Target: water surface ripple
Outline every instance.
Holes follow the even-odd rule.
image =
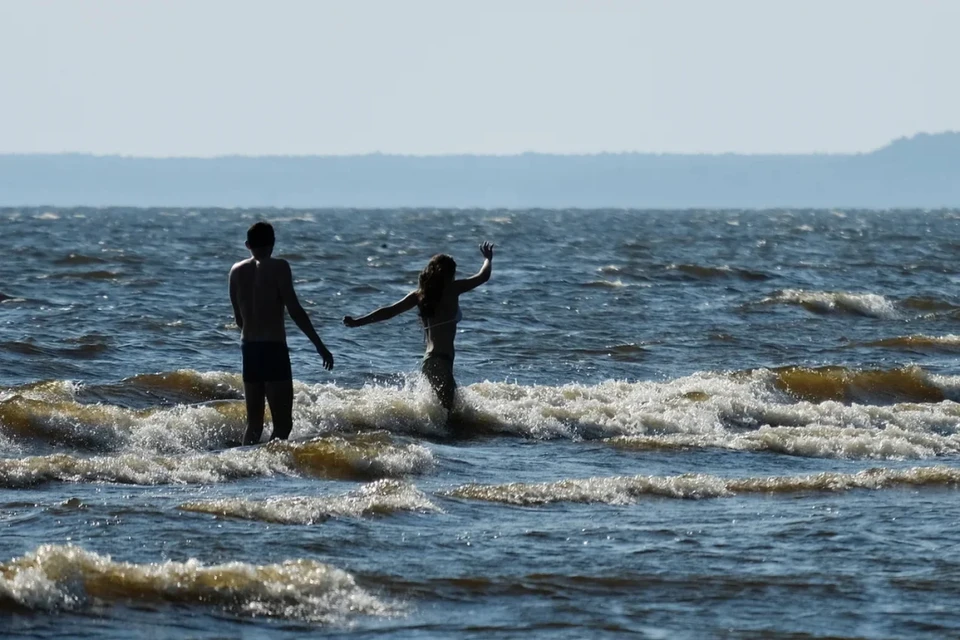
[[[960,328],[958,211],[201,210],[0,208],[4,230],[0,271],[0,608],[6,636],[95,638],[164,637],[614,638],[956,637],[960,627],[953,603],[960,592]],[[264,217],[277,225],[277,253],[292,264],[299,297],[338,360],[332,375],[292,324],[290,334],[296,393],[292,441],[236,448],[245,427],[238,339],[226,291],[227,270],[242,257],[245,228]],[[339,321],[396,300],[415,287],[418,272],[434,252],[452,253],[463,276],[480,267],[479,242],[497,243],[493,279],[463,298],[456,370],[461,389],[454,421],[469,437],[452,439],[439,406],[416,374],[424,340],[414,314],[353,331]]]

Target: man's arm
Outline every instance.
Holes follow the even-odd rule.
[[[469,291],[485,283],[490,279],[492,268],[492,263],[494,244],[485,241],[480,247],[481,253],[485,259],[480,271],[474,275],[467,278],[455,281],[456,290],[458,295]]]
[[[236,267],[231,269],[229,276],[229,294],[235,318],[235,323],[242,332],[243,324],[243,320],[238,297],[238,278],[236,275]]]
[[[392,318],[415,307],[418,301],[418,293],[413,291],[396,303],[380,308],[364,316],[358,318],[354,318],[350,316],[345,316],[343,320],[344,324],[349,327],[356,327],[387,320]]]
[[[315,330],[308,315],[299,302],[293,286],[292,273],[289,264],[284,260],[280,260],[279,279],[281,298],[291,318],[299,329],[303,332],[314,345],[323,359],[323,365],[325,369],[332,370],[334,363],[333,357]]]

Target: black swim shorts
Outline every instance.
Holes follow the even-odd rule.
[[[257,383],[291,381],[292,373],[288,348],[284,342],[271,342],[243,341],[241,345],[243,362],[242,369],[242,375],[244,383]]]

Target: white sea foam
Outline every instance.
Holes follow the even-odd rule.
[[[150,452],[170,455],[220,449],[240,441],[246,426],[246,410],[242,400],[215,400],[144,409],[134,409],[102,403],[90,404],[77,401],[80,389],[71,381],[53,381],[6,389],[0,396],[0,435],[16,442],[38,441],[88,451]],[[357,389],[348,389],[329,384],[313,386],[295,382],[294,426],[291,436],[296,441],[333,433],[376,430],[423,435],[445,435],[446,414],[427,384],[412,374],[402,388],[372,385]],[[202,400],[233,393],[236,381],[232,374],[180,371],[167,374],[141,375],[119,383],[120,390],[146,388]],[[389,452],[378,458],[386,465]],[[270,425],[264,430],[264,438],[269,437]]]
[[[930,374],[916,367],[864,371],[837,367],[699,373],[667,381],[610,381],[592,385],[572,384],[557,386],[484,382],[461,387],[453,421],[464,433],[503,434],[531,438],[607,439],[622,436],[661,440],[662,446],[712,446],[828,457],[917,458],[956,453],[960,418],[960,377]],[[87,405],[68,398],[70,386],[58,383],[35,389],[17,389],[0,402],[0,430],[14,445],[34,439],[75,449],[171,456],[218,449],[240,440],[246,424],[243,401],[222,400],[137,411],[110,405]],[[446,415],[428,386],[413,375],[402,386],[372,385],[356,388],[295,383],[293,440],[308,440],[333,434],[381,430],[389,433],[434,436],[446,435]],[[428,456],[389,446],[374,455],[358,450],[354,460],[370,463],[371,479],[390,476],[390,467],[411,472]],[[223,383],[214,376],[200,394],[214,393]]]
[[[119,601],[172,602],[187,605],[221,608],[242,615],[274,617],[324,623],[339,623],[357,615],[390,615],[396,608],[377,599],[358,586],[351,575],[339,569],[311,560],[297,560],[261,566],[238,562],[207,566],[196,560],[143,564],[123,563],[75,546],[42,545],[33,552],[0,565],[0,604],[34,610],[78,610]]]
[[[180,405],[168,408],[136,410],[105,404],[84,404],[71,400],[39,400],[19,394],[0,401],[0,423],[7,434],[28,440],[33,439],[80,448],[104,451],[131,448],[170,453],[183,453],[200,449],[215,449],[240,440],[245,428],[245,410],[242,402],[234,401],[213,402],[201,405]]]
[[[570,479],[546,483],[517,483],[493,485],[468,484],[446,491],[445,495],[458,498],[524,506],[543,505],[562,502],[586,503],[631,504],[645,497],[659,497],[683,499],[719,498],[745,494],[792,493],[818,491],[839,492],[857,489],[881,489],[908,486],[952,486],[960,483],[960,469],[943,466],[902,469],[871,469],[855,473],[826,473],[798,476],[776,476],[749,478],[726,478],[704,474],[688,474],[676,476],[646,476]]]
[[[393,444],[387,435],[374,433],[346,439],[334,435],[303,442],[273,442],[259,447],[227,450],[223,452],[165,456],[138,452],[86,457],[63,453],[50,455],[0,459],[0,487],[16,488],[54,481],[75,482],[108,482],[144,485],[224,482],[249,477],[266,477],[276,475],[302,475],[339,479],[363,480],[398,477],[430,471],[435,463],[428,448],[415,444]]]
[[[905,431],[897,427],[882,429],[867,429],[813,425],[805,427],[762,427],[753,433],[708,435],[619,436],[606,441],[614,447],[630,450],[713,448],[750,451],[765,451],[805,457],[867,459],[909,459],[926,458],[960,453],[960,435],[943,436],[936,434]]]
[[[784,372],[759,370],[740,374],[704,373],[664,382],[607,382],[596,385],[524,386],[506,383],[483,383],[472,385],[464,391],[465,417],[495,431],[513,432],[532,437],[609,437],[619,435],[681,434],[727,436],[734,432],[769,427],[822,425],[842,427],[875,428],[895,426],[907,431],[945,433],[952,434],[960,416],[960,407],[951,401],[932,403],[898,403],[891,405],[875,405],[829,401],[820,402],[798,401],[789,390],[782,390]],[[925,382],[943,394],[953,394],[960,378],[927,376]],[[844,389],[851,381],[829,379],[824,383]]]
[[[182,510],[239,518],[286,524],[313,524],[334,517],[364,517],[384,515],[407,511],[440,511],[422,492],[412,485],[394,480],[380,480],[363,486],[355,491],[335,496],[285,497],[256,500],[238,498],[186,503],[180,506]]]
[[[817,313],[831,313],[842,312],[881,318],[894,318],[899,314],[895,304],[882,295],[865,293],[811,291],[794,289],[787,289],[776,293],[761,302],[768,304],[791,304],[800,306]]]
[[[405,377],[403,386],[371,385],[351,389],[329,384],[307,385],[295,382],[295,397],[293,438],[309,437],[321,433],[372,429],[429,436],[441,436],[447,434],[445,427],[447,415],[428,385],[417,374]]]

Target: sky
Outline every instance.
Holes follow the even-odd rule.
[[[960,37],[960,1],[943,0],[341,0],[0,0],[0,153],[71,152],[149,156],[404,154],[475,154],[638,152],[677,153],[846,153],[872,150],[904,135],[960,129]]]

